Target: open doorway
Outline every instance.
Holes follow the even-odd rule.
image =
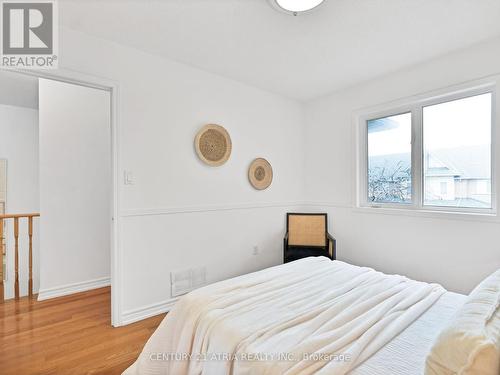
[[[38,100],[38,78],[2,71],[0,71],[0,215],[39,213],[39,181]],[[29,266],[29,237],[28,218],[12,218],[1,219],[0,229],[2,274],[0,278],[3,282],[3,294],[5,299],[28,295],[30,277]],[[32,266],[31,283],[34,290],[39,290],[39,273],[37,272],[39,263],[39,240],[34,240],[31,247],[32,259]],[[38,220],[32,219],[34,227],[32,231],[38,234]],[[18,250],[18,255],[16,260],[16,241]]]
[[[39,300],[43,300],[110,285],[111,266],[113,186],[112,180],[111,94],[109,90],[2,70],[0,77],[0,212],[3,217],[3,265],[2,279],[5,299],[30,295],[30,280],[32,275],[32,288]],[[40,212],[40,217],[30,215]]]

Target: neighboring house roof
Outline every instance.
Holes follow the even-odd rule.
[[[465,147],[444,149],[434,150],[428,153],[430,156],[438,160],[457,176],[463,179],[489,179],[491,175],[491,156],[489,147],[481,146],[467,146]]]
[[[429,153],[429,158],[426,162],[432,165],[427,170],[427,176],[451,176],[463,179],[490,179],[491,175],[490,159],[490,148],[483,146],[468,146],[464,147],[434,150]],[[404,154],[397,154],[381,155],[370,157],[369,164],[369,169],[379,169],[386,168],[388,172],[393,171],[398,167],[402,174],[402,171],[411,167],[411,157],[409,153]]]

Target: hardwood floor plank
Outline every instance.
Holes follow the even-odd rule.
[[[23,297],[19,301],[9,300],[0,305],[0,374],[5,375],[119,375],[137,358],[145,343],[163,319],[165,314],[150,318],[124,327],[114,328],[110,322],[110,288],[108,287],[63,297],[39,302]]]

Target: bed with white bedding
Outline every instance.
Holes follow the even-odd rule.
[[[435,340],[438,335],[462,305],[466,298],[465,295],[449,292],[445,292],[435,304],[428,309],[425,313],[366,361],[349,373],[355,375],[383,375],[390,374],[421,375],[425,373],[425,360]]]
[[[180,299],[149,340],[139,358],[124,374],[129,375],[177,374],[342,374],[349,373],[358,375],[423,374],[426,356],[435,337],[464,300],[466,296],[448,292],[439,285],[415,281],[399,275],[386,275],[369,268],[356,266],[319,257],[304,259],[210,285],[192,292]]]

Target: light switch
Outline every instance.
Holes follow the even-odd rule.
[[[130,171],[125,171],[124,174],[124,184],[127,185],[133,185],[134,183],[134,177],[132,172]]]

